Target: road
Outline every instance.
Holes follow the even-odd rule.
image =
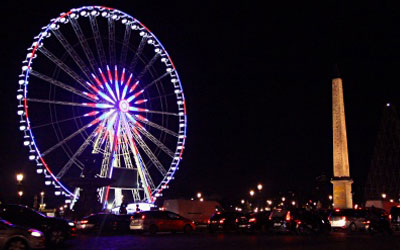
[[[350,234],[335,232],[325,236],[308,236],[286,235],[244,234],[221,234],[193,233],[192,235],[176,234],[159,234],[154,236],[146,235],[103,235],[101,236],[79,235],[76,239],[70,240],[65,244],[65,249],[83,249],[87,250],[92,249],[134,249],[140,250],[144,249],[161,250],[198,250],[202,249],[209,250],[250,250],[273,249],[290,249],[298,250],[302,249],[319,250],[336,250],[340,249],[357,250],[370,250],[368,249],[391,250],[400,249],[400,234],[388,235],[376,235],[372,236],[364,233],[356,233]]]

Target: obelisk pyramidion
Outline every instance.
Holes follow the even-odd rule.
[[[353,206],[351,187],[353,181],[350,177],[348,155],[347,138],[344,105],[342,80],[338,73],[335,74],[332,80],[332,103],[333,125],[333,170],[334,176],[331,181],[333,185],[333,202],[335,208],[352,208]]]

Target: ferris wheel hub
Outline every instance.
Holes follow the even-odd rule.
[[[124,99],[120,101],[119,104],[119,110],[122,112],[128,112],[129,110],[129,102],[126,100]]]

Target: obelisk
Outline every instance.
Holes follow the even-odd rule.
[[[333,124],[333,172],[334,176],[331,181],[333,185],[333,202],[335,208],[352,208],[353,206],[351,187],[353,181],[350,177],[348,155],[347,138],[344,107],[343,92],[342,80],[337,70],[332,80],[332,102]]]

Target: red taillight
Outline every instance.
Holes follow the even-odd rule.
[[[390,221],[392,219],[392,215],[390,213],[388,217],[389,219]]]
[[[225,220],[225,218],[222,219],[218,222],[221,224],[223,224]]]
[[[272,212],[271,212],[268,218],[270,220],[272,220]]]
[[[290,212],[289,210],[286,214],[285,219],[286,221],[290,221],[292,219],[291,216]]]
[[[370,221],[368,220],[366,221],[361,222],[364,224],[370,224]]]
[[[147,217],[144,215],[143,215],[141,216],[141,220],[143,220]]]
[[[249,222],[256,222],[256,218],[251,218],[250,217]]]
[[[346,216],[342,216],[341,219],[342,221],[346,221],[347,220]]]
[[[235,219],[235,222],[238,223],[240,221],[237,219]]]
[[[210,224],[210,220],[208,220],[207,223]]]
[[[338,212],[341,210],[338,208],[333,211]]]
[[[133,216],[132,217],[131,215],[130,220],[133,220]]]
[[[80,224],[87,224],[88,222],[88,220],[82,220],[81,219]]]
[[[301,223],[301,221],[299,220],[294,220],[296,223],[300,225]]]

